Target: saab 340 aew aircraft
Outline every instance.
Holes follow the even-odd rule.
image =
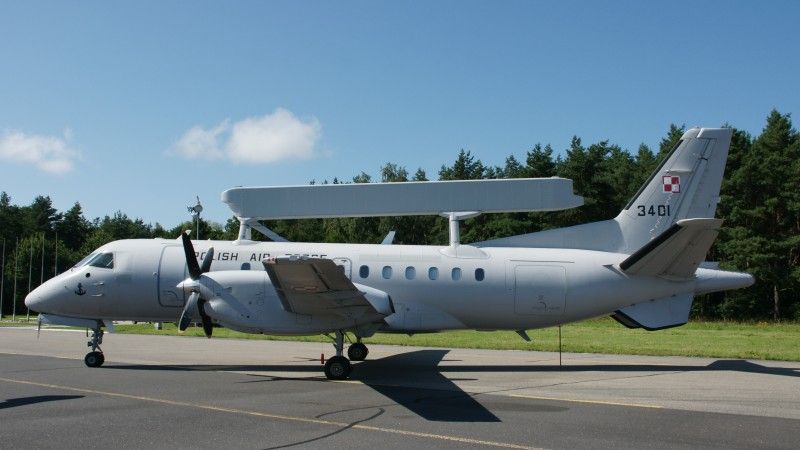
[[[525,330],[559,325],[609,314],[627,327],[655,330],[686,324],[694,295],[750,286],[755,281],[750,274],[719,270],[715,264],[703,262],[722,222],[714,217],[732,133],[730,129],[688,129],[678,144],[615,219],[465,245],[458,242],[458,221],[481,212],[526,210],[513,202],[521,198],[540,196],[528,209],[551,210],[575,206],[570,179],[527,179],[545,188],[566,181],[571,198],[550,203],[537,191],[489,197],[474,193],[491,192],[499,181],[374,184],[316,191],[307,186],[292,192],[317,198],[344,193],[346,199],[359,189],[402,190],[403,196],[434,189],[423,197],[377,199],[383,215],[425,213],[443,197],[458,204],[438,211],[451,217],[450,246],[391,245],[391,236],[382,244],[289,243],[248,216],[248,207],[271,203],[252,200],[269,188],[236,188],[222,194],[242,222],[238,241],[191,241],[185,233],[179,241],[162,239],[114,241],[99,248],[70,270],[44,283],[25,298],[26,306],[41,313],[39,322],[80,326],[93,330],[85,363],[92,368],[104,364],[101,348],[104,327],[112,329],[112,320],[177,321],[182,331],[192,322],[200,322],[209,338],[215,324],[243,332],[288,335],[332,334],[337,355],[327,360],[324,371],[330,379],[344,379],[351,373],[350,360],[364,360],[368,349],[360,340],[377,332],[415,333],[462,329],[515,331],[527,339]],[[320,217],[335,217],[337,208],[345,210],[342,215],[370,215],[360,207],[371,203],[355,199],[347,203],[319,202]],[[256,242],[249,239],[250,226],[272,237],[274,242]],[[435,190],[455,187],[472,194],[441,197]],[[352,333],[356,339],[343,357],[344,333]],[[290,197],[283,206],[306,205],[306,199]],[[276,191],[275,207],[280,209],[281,191]],[[292,216],[277,211],[272,218]],[[508,204],[492,210],[492,202]]]

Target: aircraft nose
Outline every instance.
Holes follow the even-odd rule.
[[[34,311],[42,313],[46,313],[47,306],[49,297],[53,296],[50,292],[50,283],[46,282],[46,283],[30,292],[25,298],[24,302],[27,308]]]
[[[42,302],[41,296],[36,293],[36,291],[34,291],[29,294],[25,298],[24,302],[27,308],[38,312]]]

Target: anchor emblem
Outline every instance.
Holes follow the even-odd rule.
[[[82,285],[83,284],[79,283],[76,290],[74,292],[76,295],[81,296],[85,294],[86,294],[87,291],[83,289]]]

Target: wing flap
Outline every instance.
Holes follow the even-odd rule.
[[[357,320],[376,320],[385,317],[367,299],[364,292],[360,291],[345,275],[342,269],[329,259],[317,258],[278,258],[263,261],[264,266],[285,310],[299,314],[337,314]]]

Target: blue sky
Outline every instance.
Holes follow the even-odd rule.
[[[362,170],[376,177],[381,164],[395,162],[413,171],[420,166],[434,179],[441,164],[450,163],[462,147],[489,164],[501,164],[509,153],[521,157],[535,142],[549,143],[561,153],[574,133],[588,143],[606,139],[634,151],[641,142],[655,147],[671,123],[716,126],[726,122],[758,135],[771,108],[792,113],[800,112],[799,3],[786,1],[654,2],[419,1],[415,2],[172,2],[25,2],[0,2],[0,186],[16,203],[27,204],[38,194],[49,195],[61,211],[80,201],[88,218],[122,212],[170,227],[189,218],[186,209],[199,194],[208,219],[223,222],[231,215],[219,199],[221,191],[232,186],[305,184],[312,179],[350,179]]]

